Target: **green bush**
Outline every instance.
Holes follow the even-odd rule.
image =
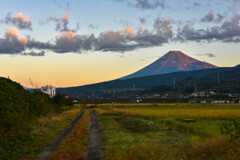
[[[65,97],[67,96],[62,94],[58,94],[54,96],[52,100],[52,102],[54,105],[61,106],[65,106],[65,105],[69,106],[73,106],[73,99],[71,98]]]
[[[231,120],[230,120],[226,122],[220,127],[221,131],[222,134],[226,134],[230,135],[230,139],[232,142],[238,140],[240,137],[240,119],[233,119]]]
[[[56,113],[60,111],[59,106],[53,105],[49,96],[49,95],[43,93],[39,91],[35,91],[34,93],[27,91],[19,84],[8,79],[0,77],[0,159],[8,160],[9,159],[17,159],[17,157],[21,156],[21,149],[27,141],[31,141],[31,137],[30,133],[32,124],[36,121],[38,117],[44,116],[50,113]],[[64,100],[64,105],[71,105],[70,100]]]

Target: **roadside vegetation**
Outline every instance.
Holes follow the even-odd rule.
[[[90,115],[89,110],[86,110],[83,116],[76,125],[74,129],[70,135],[65,139],[59,147],[57,152],[50,157],[50,160],[83,160],[84,158],[84,154],[87,144],[87,137],[89,129]]]
[[[0,77],[0,159],[9,160],[13,159],[17,159],[25,155],[34,155],[44,147],[48,143],[54,138],[53,137],[68,125],[74,117],[74,113],[65,112],[73,108],[65,105],[73,105],[66,101],[66,96],[62,96],[54,101],[47,95],[39,91],[35,91],[32,93],[27,91],[19,84],[8,79]],[[79,112],[79,109],[78,109],[71,112],[76,112],[76,116]],[[27,146],[31,146],[31,148],[27,149]]]
[[[240,133],[240,125],[239,121],[240,117],[240,105],[234,104],[227,104],[223,105],[209,104],[200,105],[192,104],[158,104],[136,105],[129,104],[121,105],[108,105],[95,109],[100,117],[101,127],[104,135],[105,151],[105,156],[106,160],[117,159],[145,160],[150,159],[152,160],[167,159],[177,160],[182,159],[202,159],[207,160],[218,159],[239,160],[240,154],[240,141],[239,137]]]
[[[70,107],[63,107],[69,109],[59,114],[49,114],[48,116],[40,118],[35,122],[29,135],[30,135],[29,139],[28,141],[23,143],[24,147],[21,151],[21,157],[23,157],[19,159],[34,159],[43,149],[51,144],[58,134],[65,130],[76,117],[76,116],[80,114],[81,110],[80,108],[70,109],[68,108]]]

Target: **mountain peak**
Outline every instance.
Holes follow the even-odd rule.
[[[210,68],[217,68],[217,66],[210,64],[209,63],[200,61],[189,56],[180,51],[169,51],[169,52],[151,64],[140,70],[130,75],[123,77],[122,79],[132,78],[144,76],[152,75],[169,73],[183,71],[190,71],[203,69]]]
[[[189,56],[180,51],[170,51],[163,56],[171,56],[172,57],[178,56],[178,57],[188,57],[191,58],[191,57],[188,56]],[[192,59],[194,59],[192,58]]]
[[[164,55],[166,55],[170,54],[171,55],[185,55],[183,52],[179,51],[169,51],[169,52]]]

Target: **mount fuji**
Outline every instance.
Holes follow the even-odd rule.
[[[191,57],[188,56],[180,51],[169,51],[169,52],[151,64],[136,72],[132,74],[125,76],[119,79],[126,79],[140,77],[146,76],[159,74],[163,74],[175,72],[184,71],[191,71],[205,69],[213,68],[217,68],[217,66],[211,64],[203,61],[200,61]]]

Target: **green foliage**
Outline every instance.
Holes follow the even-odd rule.
[[[185,87],[184,92],[187,93],[193,93],[194,91],[194,86],[193,85],[189,85]]]
[[[158,93],[164,93],[169,92],[174,90],[172,86],[168,85],[161,85],[159,86],[153,87],[145,89],[143,92],[146,93],[155,93],[153,94]]]
[[[62,94],[58,94],[54,96],[52,100],[52,102],[54,105],[61,106],[65,106],[65,105],[69,106],[73,106],[73,99],[65,97],[67,96]]]
[[[222,134],[226,134],[230,135],[230,139],[232,142],[238,140],[240,137],[240,119],[231,119],[233,120],[229,120],[222,124],[221,128],[221,132]]]
[[[122,124],[123,127],[132,132],[137,133],[147,132],[151,131],[155,131],[159,129],[159,126],[153,122],[151,121],[145,120],[140,118],[123,116],[113,116],[114,120],[115,119]]]
[[[49,113],[55,113],[59,110],[57,106],[51,104],[50,97],[47,95],[39,91],[35,91],[33,94],[27,91],[19,84],[8,79],[4,78],[0,78],[0,159],[15,159],[21,155],[21,148],[23,148],[24,144],[31,140],[30,132],[32,124],[36,121],[39,117],[47,115]],[[69,103],[65,102],[65,104],[71,104]]]

